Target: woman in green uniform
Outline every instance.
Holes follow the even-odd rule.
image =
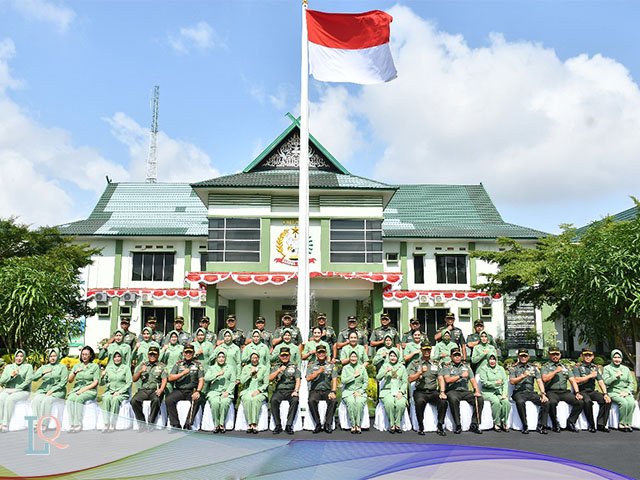
[[[347,413],[351,427],[351,434],[360,434],[364,407],[367,402],[366,390],[368,386],[368,377],[366,368],[360,361],[359,355],[356,351],[352,351],[348,358],[349,363],[343,367],[341,374],[341,381],[343,389],[342,394],[342,398],[347,408]]]
[[[450,331],[445,329],[442,333],[441,341],[437,342],[434,349],[433,348],[432,358],[440,363],[440,365],[451,363],[451,356],[450,358],[451,351],[458,348],[458,344],[451,340],[451,335]]]
[[[179,334],[176,330],[172,330],[169,334],[169,343],[166,343],[160,350],[160,362],[164,363],[169,372],[179,360],[183,358],[183,345],[179,343]],[[143,362],[147,360],[146,357]]]
[[[152,336],[154,332],[150,327],[144,327],[141,332],[142,340],[137,343],[135,349],[133,353],[133,358],[135,359],[136,365],[138,365],[146,361],[148,357],[148,350],[150,346],[155,346],[160,348],[160,346],[157,342],[153,340]]]
[[[402,433],[401,425],[404,413],[407,406],[407,398],[408,378],[405,366],[399,361],[399,353],[397,348],[392,348],[388,355],[388,362],[382,366],[376,377],[380,383],[381,389],[379,397],[389,418],[389,433]]]
[[[262,340],[262,331],[258,329],[254,329],[251,334],[250,343],[247,344],[242,351],[242,365],[244,366],[250,363],[250,357],[255,351],[259,356],[259,364],[269,367],[270,365],[270,359],[269,348]]]
[[[213,420],[215,427],[213,433],[226,433],[225,422],[233,397],[234,390],[236,383],[236,370],[234,366],[227,364],[225,352],[221,350],[217,352],[215,364],[207,369],[204,379],[204,390],[208,392],[206,398],[210,406]]]
[[[480,340],[478,344],[474,347],[471,358],[471,362],[475,367],[475,371],[477,372],[488,363],[489,357],[493,355],[495,358],[497,355],[497,351],[495,347],[489,343],[489,337],[486,331],[481,331],[480,336]]]
[[[117,329],[114,333],[114,342],[105,347],[101,347],[98,355],[98,359],[108,358],[108,364],[112,364],[112,359],[113,353],[116,349],[120,351],[123,359],[123,363],[129,367],[131,366],[132,358],[132,354],[131,347],[127,344],[123,342],[124,336],[124,331],[121,329]]]
[[[289,348],[291,356],[290,361],[291,363],[299,366],[301,361],[300,348],[292,342],[292,332],[289,328],[284,328],[282,335],[282,340],[279,344],[275,346],[271,354],[271,364],[274,365],[279,361],[280,352],[282,348]]]
[[[607,388],[609,396],[618,406],[619,410],[619,430],[625,432],[632,432],[632,419],[636,404],[634,397],[634,382],[629,368],[622,364],[622,353],[619,349],[614,349],[611,354],[612,362],[603,368],[603,380]]]
[[[230,329],[224,329],[222,332],[223,343],[215,347],[214,356],[215,359],[220,351],[224,352],[226,357],[226,362],[229,368],[233,369],[235,374],[235,378],[239,379],[241,372],[241,351],[237,344],[234,342],[233,333]]]
[[[195,339],[192,343],[195,352],[194,355],[194,359],[199,360],[205,369],[213,363],[214,357],[214,344],[206,339],[206,330],[203,328],[198,328],[195,333]]]
[[[14,355],[14,362],[6,366],[0,378],[0,433],[4,433],[8,431],[13,412],[16,402],[28,399],[30,393],[33,374],[33,369],[31,365],[26,362],[26,352],[19,348]]]
[[[349,359],[352,352],[356,353],[358,357],[358,361],[366,367],[368,364],[368,359],[366,351],[364,346],[358,343],[359,339],[358,332],[353,331],[348,334],[347,339],[349,343],[343,347],[340,351],[340,363],[343,365],[350,363]]]
[[[85,346],[81,351],[80,358],[80,362],[74,366],[68,378],[68,383],[75,383],[67,398],[67,405],[70,416],[70,433],[80,432],[82,428],[84,405],[86,401],[94,400],[97,396],[97,388],[100,378],[100,370],[99,365],[93,362],[95,355],[93,349],[89,346]]]
[[[329,344],[321,339],[323,333],[321,327],[314,327],[312,330],[312,339],[306,342],[303,349],[301,356],[302,360],[308,360],[309,364],[317,360],[316,354],[316,350],[318,346],[322,345],[326,348],[327,352],[327,360],[331,360],[330,350]]]
[[[412,335],[412,341],[406,344],[406,346],[401,352],[403,356],[405,366],[409,365],[413,360],[420,359],[422,354],[421,348],[422,346],[422,340],[423,334],[419,330],[415,330]]]
[[[377,349],[372,361],[376,371],[379,371],[382,367],[388,360],[388,354],[393,347],[393,336],[388,334],[383,337],[383,346]]]
[[[132,381],[131,369],[124,364],[122,355],[120,351],[116,350],[113,354],[113,363],[107,366],[102,375],[102,383],[105,388],[102,398],[102,405],[104,424],[103,433],[109,433],[115,431],[117,421],[121,403],[129,398]]]
[[[495,432],[501,431],[508,432],[508,418],[511,408],[511,404],[508,395],[508,377],[504,368],[497,364],[497,359],[494,353],[489,355],[486,365],[480,368],[478,372],[482,386],[482,395],[491,405],[494,427]],[[476,349],[482,345],[477,345],[474,349],[474,354]]]
[[[240,380],[242,389],[240,396],[248,426],[247,433],[258,433],[258,424],[260,411],[263,403],[267,398],[267,391],[269,384],[269,375],[270,367],[259,364],[259,354],[255,352],[250,355],[250,363],[244,366],[241,373]]]
[[[47,350],[46,355],[48,362],[40,367],[35,373],[33,377],[33,382],[42,379],[42,382],[36,391],[32,399],[32,412],[38,419],[50,416],[52,404],[54,399],[65,399],[66,395],[66,388],[68,377],[68,371],[67,367],[59,362],[60,358],[59,351],[57,348]],[[42,430],[46,432],[48,422],[44,422]]]

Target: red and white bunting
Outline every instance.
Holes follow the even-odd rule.
[[[297,278],[297,272],[191,272],[186,275],[186,280],[192,283],[209,285],[216,284],[229,279],[241,285],[247,285],[251,284],[262,285],[282,285],[293,279]],[[360,279],[369,281],[375,283],[384,283],[388,285],[395,286],[401,282],[403,274],[392,272],[310,272],[310,278],[327,278]]]
[[[87,293],[87,298],[93,298],[95,294],[101,292],[105,293],[110,297],[116,297],[120,298],[127,293],[134,293],[139,295],[148,294],[156,299],[167,298],[185,298],[198,299],[207,294],[205,289],[155,289],[133,288],[128,288],[126,289],[90,289]]]
[[[486,292],[468,291],[442,291],[430,290],[426,291],[404,290],[387,290],[382,293],[385,300],[395,300],[400,301],[405,299],[410,301],[421,300],[435,301],[443,298],[446,301],[455,300],[459,301],[466,300],[471,300],[483,298],[490,298],[497,300],[502,297],[498,294],[491,297]]]

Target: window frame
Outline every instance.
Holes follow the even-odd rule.
[[[237,262],[256,263],[260,263],[262,259],[262,223],[261,218],[235,217],[212,217],[208,219],[208,230],[206,254],[208,262],[231,263]],[[242,226],[242,222],[257,222],[257,226]],[[229,223],[237,222],[239,225],[230,227]],[[253,247],[249,249],[238,248],[243,246]],[[249,256],[253,257],[255,254],[256,258],[247,259]],[[221,225],[216,225],[216,222],[221,222]],[[216,235],[211,234],[216,231]],[[234,232],[230,236],[229,232]],[[230,246],[235,247],[231,250]],[[257,245],[248,245],[253,243]]]
[[[455,253],[444,252],[435,254],[436,283],[442,285],[466,285],[469,281],[469,255],[464,253]],[[455,257],[455,262],[454,273],[449,272],[449,267],[447,263],[447,258]],[[460,267],[459,263],[461,259],[464,263],[464,268],[463,272],[464,276],[464,281],[460,281]],[[444,271],[441,276],[441,268],[440,261],[444,261]],[[451,275],[453,275],[455,281],[450,281]]]
[[[131,272],[131,282],[174,282],[176,259],[176,251],[133,251],[131,259],[132,263]],[[162,256],[161,269],[161,277],[157,278],[158,259]],[[169,255],[171,258],[172,262],[166,262]],[[140,262],[136,261],[136,258],[140,258]],[[148,274],[149,278],[144,278]],[[150,260],[144,260],[150,257]],[[139,266],[135,265],[139,263]]]
[[[331,219],[329,227],[329,255],[331,263],[357,263],[368,264],[383,263],[384,257],[381,219]]]

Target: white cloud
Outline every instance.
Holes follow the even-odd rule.
[[[157,140],[157,174],[159,182],[192,182],[208,178],[219,176],[218,170],[213,167],[209,155],[191,143],[172,138],[160,130]],[[150,134],[149,130],[141,126],[134,120],[122,112],[118,112],[106,120],[111,127],[112,133],[119,141],[128,147],[130,158],[130,170],[132,179],[136,181],[143,181],[146,175],[146,162],[149,150]]]
[[[202,52],[206,51],[218,46],[224,47],[223,42],[217,38],[216,32],[206,21],[201,21],[194,25],[189,27],[182,27],[177,35],[169,35],[168,40],[169,45],[176,51],[180,53],[187,54],[194,50]]]
[[[243,75],[242,79],[251,97],[258,101],[262,105],[269,104],[278,110],[282,110],[286,108],[292,93],[293,87],[291,84],[279,84],[273,93],[268,93],[263,86],[250,83]]]
[[[52,24],[57,30],[63,33],[67,31],[71,23],[75,20],[76,16],[75,11],[59,1],[35,0],[12,0],[11,3],[16,10],[26,18]]]
[[[342,149],[346,130],[353,133],[360,115],[370,124],[372,139],[387,146],[375,169],[374,177],[388,182],[427,183],[484,183],[496,201],[518,203],[549,202],[605,195],[622,189],[631,192],[637,191],[637,179],[640,174],[640,135],[640,91],[623,65],[601,55],[581,55],[562,61],[552,49],[530,42],[510,42],[497,33],[489,37],[487,47],[471,48],[462,36],[439,31],[433,24],[415,15],[409,8],[396,6],[390,12],[394,17],[392,28],[392,48],[399,78],[387,84],[364,87],[351,95],[341,87],[329,87],[316,107],[317,112],[313,130],[329,147],[334,140]]]

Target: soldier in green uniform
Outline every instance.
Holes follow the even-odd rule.
[[[226,433],[225,421],[234,397],[234,391],[237,377],[235,367],[227,363],[226,358],[226,354],[224,350],[219,350],[216,355],[216,359],[215,364],[208,368],[204,377],[204,385],[207,392],[206,399],[210,406],[215,427],[214,433]]]
[[[336,342],[334,346],[333,358],[343,358],[340,352],[342,348],[349,344],[349,335],[352,333],[356,333],[357,339],[357,344],[362,345],[367,355],[368,347],[366,336],[364,332],[357,328],[357,320],[355,316],[352,315],[347,317],[347,327],[339,332]],[[345,356],[348,360],[348,355]]]
[[[423,336],[419,330],[414,330],[412,340],[403,347],[402,352],[403,358],[405,365],[409,365],[413,361],[419,359],[421,355],[422,340]]]
[[[199,321],[199,328],[202,328],[205,332],[205,340],[212,343],[212,344],[216,342],[216,335],[213,331],[209,330],[210,320],[208,316],[203,316]],[[196,340],[196,336],[195,331],[190,340],[191,343]]]
[[[460,402],[465,401],[471,405],[473,409],[472,419],[470,427],[470,431],[478,434],[482,433],[480,426],[484,400],[474,377],[474,374],[469,365],[462,361],[462,354],[460,350],[456,349],[451,352],[451,364],[443,366],[438,375],[443,378],[445,386],[445,391],[454,423],[454,434],[460,434],[462,430],[460,419]],[[474,392],[469,391],[469,382],[471,382]]]
[[[473,352],[473,348],[480,343],[480,334],[485,331],[484,326],[484,321],[479,319],[474,321],[474,333],[468,336],[466,340],[466,344]],[[492,335],[487,332],[488,343],[497,349],[497,345]]]
[[[376,379],[379,381],[380,389],[379,397],[389,418],[389,431],[391,434],[398,433],[402,433],[401,423],[408,403],[407,395],[408,383],[408,378],[406,369],[403,363],[399,360],[400,354],[398,349],[394,347],[390,351],[388,355],[388,360],[377,373]]]
[[[368,357],[366,351],[365,346],[359,343],[360,339],[357,332],[353,331],[349,333],[348,340],[348,344],[340,349],[340,362],[343,366],[349,363],[349,358],[352,352],[355,352],[358,356],[359,362],[365,366],[365,369],[368,365]]]
[[[392,348],[394,348],[392,335],[385,335],[384,342],[383,346],[377,349],[372,361],[376,371],[379,371],[382,367],[388,360],[388,355]]]
[[[162,346],[169,344],[170,340],[170,336],[174,331],[178,336],[178,343],[183,346],[190,342],[191,336],[189,332],[187,332],[183,329],[184,325],[184,318],[181,316],[177,316],[174,321],[174,329],[165,336],[162,342]]]
[[[551,361],[544,365],[541,370],[542,380],[544,382],[546,394],[549,401],[549,414],[552,424],[552,430],[555,432],[561,432],[557,417],[557,406],[560,401],[564,401],[572,406],[570,414],[567,422],[566,430],[573,432],[579,432],[575,424],[584,407],[584,403],[574,378],[572,370],[560,363],[561,354],[560,350],[555,347],[550,347],[549,352]],[[573,389],[574,393],[567,389],[568,382]]]
[[[33,414],[39,419],[50,415],[53,399],[65,399],[66,395],[66,388],[68,377],[68,371],[67,367],[59,362],[60,358],[59,350],[56,348],[47,350],[46,355],[48,362],[37,369],[32,380],[35,381],[42,379],[42,382],[36,391],[32,399],[31,405]],[[43,431],[46,431],[48,422],[43,425]]]
[[[353,350],[348,357],[348,363],[343,368],[341,373],[342,393],[342,398],[347,408],[347,413],[351,427],[351,434],[360,434],[363,412],[365,406],[367,402],[367,396],[366,391],[368,386],[369,380],[366,368],[361,362],[357,352]]]
[[[150,346],[155,346],[160,348],[160,344],[159,344],[152,339],[153,330],[149,327],[144,327],[141,332],[142,340],[138,341],[132,354],[132,355],[135,360],[136,365],[143,362],[148,358],[147,353]]]
[[[144,432],[146,430],[152,431],[159,413],[162,399],[164,395],[168,379],[168,373],[165,364],[158,361],[159,355],[159,349],[154,346],[148,349],[148,361],[142,363],[137,366],[132,378],[133,382],[141,381],[138,390],[131,400],[131,406],[139,426],[139,433]],[[143,401],[150,400],[150,409],[147,426],[143,412]]]
[[[325,356],[329,350],[330,352],[328,343],[321,339],[322,335],[322,329],[319,327],[313,327],[311,333],[312,335],[310,340],[305,343],[301,356],[302,360],[308,360],[309,364],[317,360],[316,351],[319,346],[324,346],[326,350]],[[330,361],[330,355],[328,355],[329,359]]]
[[[167,395],[165,402],[169,419],[169,423],[172,429],[170,432],[177,432],[181,428],[177,410],[177,403],[182,400],[186,400],[191,402],[191,406],[184,426],[184,430],[189,430],[199,408],[204,384],[204,369],[202,363],[194,358],[194,347],[189,344],[183,348],[183,359],[177,362],[172,369],[169,374],[168,380],[173,383],[173,391]]]
[[[28,399],[30,394],[33,374],[33,368],[30,364],[26,362],[26,352],[21,349],[17,349],[14,355],[14,362],[5,366],[0,379],[0,433],[4,433],[8,432],[10,423],[16,402]]]
[[[471,360],[472,370],[475,365],[475,371],[479,371],[479,369],[485,366],[488,362],[489,357],[492,355],[497,357],[497,351],[495,347],[489,342],[489,335],[483,330],[480,334],[480,343],[478,343],[472,351]]]
[[[129,330],[130,326],[130,319],[127,317],[121,317],[120,322],[120,328],[123,332],[123,342],[128,345],[133,352],[133,350],[137,341],[137,337],[135,333]]]
[[[396,329],[390,326],[391,319],[387,313],[382,313],[380,318],[381,326],[372,331],[369,341],[370,346],[375,353],[375,349],[383,345],[385,335],[391,335],[393,339],[393,344],[399,351],[400,347],[400,338]]]
[[[437,342],[442,340],[443,334],[447,330],[450,334],[450,340],[456,344],[460,350],[462,354],[462,360],[466,362],[466,345],[464,336],[462,330],[459,328],[454,326],[455,316],[452,312],[448,312],[445,317],[446,326],[439,331],[434,335],[434,340]]]
[[[247,433],[258,434],[258,427],[259,415],[262,404],[267,398],[267,392],[269,384],[269,366],[260,363],[260,357],[257,352],[253,352],[249,358],[249,363],[243,367],[240,377],[240,382],[242,387],[240,399],[244,409],[245,416],[248,426]]]
[[[596,425],[593,414],[593,401],[597,402],[599,406],[599,410],[597,420],[597,430],[603,432],[609,432],[608,423],[611,406],[611,399],[607,393],[607,388],[604,382],[600,371],[597,366],[593,364],[594,354],[592,350],[588,348],[583,348],[582,353],[582,363],[574,365],[573,372],[574,378],[584,402],[584,410],[588,425],[588,431],[592,433],[596,433]],[[602,393],[596,391],[596,383],[599,385]]]
[[[306,379],[309,387],[309,394],[308,398],[309,410],[315,424],[315,428],[313,433],[320,433],[323,429],[327,433],[332,433],[332,422],[334,418],[337,403],[336,396],[337,380],[338,374],[337,369],[334,364],[327,359],[328,347],[325,342],[320,343],[316,348],[315,353],[317,359],[309,363]],[[318,409],[318,405],[321,400],[325,400],[327,406],[324,427],[321,422]],[[320,334],[320,328],[315,328]]]
[[[329,346],[329,351],[328,349],[327,354],[330,358],[333,353],[333,347],[337,340],[336,333],[333,327],[327,325],[327,318],[326,314],[321,312],[317,314],[315,327],[319,327],[322,331],[321,340],[325,341]],[[309,337],[311,340],[311,331]]]
[[[164,337],[163,332],[156,329],[157,323],[157,319],[154,315],[146,318],[145,326],[150,328],[152,331],[151,340],[155,341],[158,345],[162,344]],[[138,337],[138,340],[142,340],[142,336],[141,333]]]
[[[441,336],[441,341],[437,342],[433,351],[433,358],[439,362],[441,366],[447,364],[451,363],[451,352],[457,348],[459,351],[458,344],[451,339],[451,331],[445,330]]]
[[[299,328],[293,324],[293,318],[290,312],[285,312],[281,318],[281,326],[276,329],[273,334],[272,344],[274,348],[283,341],[283,337],[284,331],[288,329],[291,333],[292,338],[291,341],[294,345],[298,346],[302,344],[303,342],[301,334]]]
[[[538,421],[536,431],[541,434],[547,434],[546,427],[549,409],[549,403],[539,369],[534,365],[529,365],[529,354],[527,348],[520,348],[518,351],[518,361],[509,374],[509,381],[514,387],[512,397],[516,405],[517,411],[522,424],[522,434],[529,434],[526,412],[526,401],[530,401],[539,407]],[[534,390],[534,383],[538,383],[537,384],[541,393],[539,396]]]
[[[89,346],[85,346],[81,351],[80,358],[80,362],[74,366],[68,378],[68,383],[75,383],[67,397],[67,405],[70,416],[70,433],[75,433],[82,430],[82,423],[84,407],[84,402],[96,399],[97,395],[97,389],[100,378],[100,368],[98,364],[93,362],[95,355],[93,349]]]
[[[121,403],[129,398],[132,381],[132,377],[131,370],[122,362],[122,355],[119,351],[115,351],[113,358],[113,363],[107,367],[103,372],[101,381],[105,389],[102,395],[102,405],[104,425],[102,432],[107,433],[115,431]]]
[[[202,328],[198,328],[195,333],[195,339],[191,343],[191,345],[195,350],[194,359],[200,361],[203,365],[207,367],[213,363],[214,357],[215,345],[206,339],[206,330]]]
[[[270,350],[272,346],[273,333],[270,331],[265,329],[265,324],[266,322],[264,317],[258,316],[255,321],[255,327],[251,334],[256,330],[258,330],[261,338],[261,342],[265,344],[268,348]],[[252,343],[252,338],[250,337],[245,340],[245,345],[248,345]]]
[[[479,371],[480,380],[482,385],[482,392],[484,399],[490,403],[491,407],[495,431],[509,432],[508,423],[509,414],[511,410],[511,404],[508,397],[508,378],[506,372],[502,366],[498,365],[496,355],[490,353],[487,363]]]
[[[299,365],[301,361],[300,348],[292,342],[292,332],[288,329],[284,329],[282,336],[282,341],[277,344],[273,349],[271,355],[271,361],[272,365],[278,363],[280,357],[280,353],[283,348],[289,349],[290,353],[290,361],[295,364]]]
[[[603,380],[608,390],[609,395],[619,408],[619,430],[625,432],[631,433],[633,431],[632,424],[632,419],[636,404],[634,396],[634,380],[628,367],[622,364],[622,352],[615,348],[611,353],[612,362],[603,368]]]
[[[112,363],[113,352],[117,350],[120,351],[123,357],[123,361],[129,368],[131,365],[132,357],[132,353],[129,345],[123,342],[124,332],[119,329],[115,331],[113,338],[113,342],[107,344],[100,348],[98,356],[98,359],[108,358],[108,364]]]
[[[420,330],[420,323],[418,319],[412,318],[409,322],[410,327],[409,331],[403,334],[401,341],[401,347],[404,349],[409,344],[414,342],[414,333],[419,331],[420,335],[420,345],[428,341],[427,335]]]
[[[220,351],[224,351],[226,358],[226,363],[228,367],[234,369],[236,379],[238,384],[242,366],[241,361],[241,353],[240,349],[236,343],[234,343],[231,330],[225,328],[222,332],[223,343],[216,347],[214,351],[214,359]]]
[[[431,355],[432,347],[426,342],[421,345],[422,356],[411,361],[407,368],[409,382],[415,382],[415,389],[413,394],[418,427],[418,435],[425,435],[424,428],[424,417],[425,409],[428,404],[435,404],[437,409],[437,434],[441,436],[446,436],[444,425],[446,413],[448,405],[445,391],[444,378],[438,375],[439,370],[439,366],[437,361],[431,359]]]
[[[182,358],[184,346],[179,343],[179,335],[177,331],[173,330],[168,334],[169,342],[160,348],[160,361],[166,365],[168,371]]]
[[[251,334],[250,341],[243,349],[241,358],[243,366],[249,364],[251,355],[254,353],[258,354],[259,358],[259,364],[269,367],[270,365],[270,357],[269,346],[263,341],[262,332],[258,329],[254,329]]]
[[[294,434],[293,425],[297,411],[299,402],[299,394],[301,373],[296,363],[290,363],[291,353],[290,347],[282,347],[279,353],[279,361],[272,370],[268,380],[275,383],[275,389],[270,404],[275,426],[272,434],[278,434],[282,432],[282,425],[280,415],[280,405],[282,401],[287,400],[289,404],[288,416],[285,431],[290,435]]]
[[[223,333],[226,330],[230,330],[232,337],[232,342],[240,348],[244,347],[245,341],[245,335],[242,329],[237,328],[237,319],[235,314],[229,314],[226,320],[226,329],[221,330],[218,335],[216,346],[220,345],[224,342]]]

